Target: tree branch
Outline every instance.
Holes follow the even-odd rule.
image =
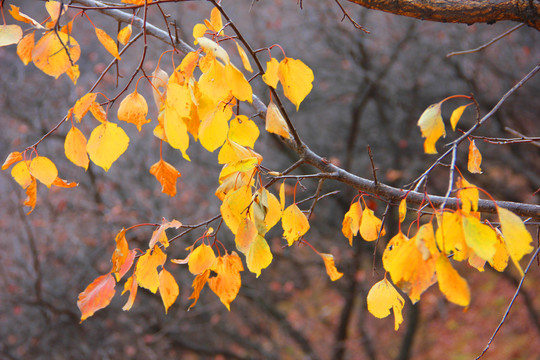
[[[471,24],[478,23],[486,23],[491,24],[496,22],[505,20],[514,21],[526,24],[540,31],[540,1],[518,0],[434,0],[430,1],[420,0],[349,0],[349,1],[370,9],[378,10],[395,14],[429,21]]]

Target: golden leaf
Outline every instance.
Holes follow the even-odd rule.
[[[31,32],[23,37],[19,42],[17,46],[17,54],[25,66],[32,61],[32,52],[34,48],[34,42],[35,32]]]
[[[417,125],[419,126],[422,133],[422,137],[425,137],[426,139],[424,143],[424,150],[426,154],[436,154],[437,152],[435,145],[437,141],[441,136],[446,137],[445,129],[443,121],[441,114],[441,103],[437,103],[429,106],[423,113],[418,121]]]
[[[179,294],[179,288],[177,283],[173,276],[167,270],[163,268],[159,274],[159,290],[165,309],[166,314],[171,305],[175,302],[177,297]]]
[[[287,239],[289,247],[309,230],[310,226],[307,218],[305,214],[300,210],[296,204],[292,204],[284,210],[282,217],[282,226],[284,230],[283,236]]]
[[[97,95],[97,93],[87,93],[82,97],[78,100],[76,102],[73,108],[73,114],[78,122],[80,121],[91,108],[94,103]]]
[[[37,42],[32,52],[32,59],[36,67],[48,75],[58,78],[62,74],[69,70],[76,63],[80,56],[80,47],[73,37],[65,33],[60,32],[49,31]]]
[[[188,310],[195,306],[199,298],[201,292],[208,280],[210,275],[211,270],[207,269],[206,271],[196,276],[192,283],[193,291],[191,295],[188,299],[193,299],[194,301],[190,306]]]
[[[462,215],[463,233],[467,245],[477,256],[486,261],[491,261],[496,251],[497,238],[494,230],[487,225],[481,223],[479,219],[470,215]]]
[[[469,147],[468,160],[468,171],[471,173],[481,174],[482,173],[481,164],[482,160],[482,156],[480,152],[476,146],[474,140],[471,140],[470,143]]]
[[[19,162],[12,168],[11,173],[12,176],[19,185],[25,190],[32,182],[33,178],[29,170],[29,163],[30,162],[26,161]]]
[[[97,277],[91,284],[90,283],[84,291],[79,294],[77,304],[81,312],[81,322],[94,314],[98,310],[104,308],[109,305],[115,294],[115,287],[116,283],[111,273]]]
[[[177,178],[181,177],[181,174],[170,164],[166,162],[161,158],[157,163],[153,164],[150,169],[150,173],[155,176],[162,186],[162,192],[172,197],[176,195],[176,184]]]
[[[97,165],[108,171],[111,166],[126,150],[129,144],[129,138],[122,128],[118,127],[117,124],[109,122],[105,122],[95,128],[91,134],[87,144],[87,151],[92,161]]]
[[[227,134],[229,130],[228,121],[231,115],[230,111],[222,111],[221,109],[217,109],[213,114],[211,114],[202,120],[199,129],[199,140],[204,148],[211,152],[222,146],[227,138]]]
[[[147,103],[145,99],[142,95],[138,94],[136,88],[134,92],[126,96],[122,101],[119,107],[117,116],[119,120],[127,122],[136,125],[139,132],[141,131],[141,127],[145,124],[150,122],[150,119],[147,120],[146,117],[148,113],[148,108]]]
[[[461,212],[453,212],[445,211],[441,214],[437,214],[437,218],[438,228],[436,232],[436,243],[441,252],[446,255],[453,254],[453,259],[457,261],[468,259],[469,255],[469,249],[466,243],[463,231]]]
[[[269,86],[273,87],[275,89],[277,86],[279,80],[278,75],[278,70],[279,64],[277,60],[278,59],[272,58],[267,62],[266,71],[262,76],[263,81]]]
[[[192,274],[197,275],[202,273],[208,269],[212,267],[216,258],[214,251],[210,246],[203,243],[192,251],[189,256],[188,264],[189,270]]]
[[[127,241],[125,237],[125,231],[126,231],[123,227],[122,230],[117,234],[115,239],[116,247],[112,257],[111,261],[113,265],[112,271],[116,276],[118,281],[120,280],[119,273],[124,263],[128,257],[129,253],[129,249]]]
[[[49,188],[50,188],[52,184],[58,175],[58,171],[55,165],[49,158],[42,156],[37,156],[30,162],[29,169],[31,175],[44,184]]]
[[[156,244],[153,249],[148,249],[145,254],[140,257],[136,265],[135,273],[139,286],[147,289],[154,293],[158,290],[159,284],[159,275],[157,271],[157,266],[163,266],[167,257]]]
[[[456,183],[457,188],[458,186],[457,197],[461,200],[461,204],[463,213],[468,214],[472,211],[474,212],[478,210],[479,192],[478,188],[463,178],[459,177]]]
[[[159,241],[165,248],[169,246],[169,243],[165,231],[170,228],[174,228],[178,229],[182,224],[180,221],[176,220],[167,221],[164,217],[162,223],[153,233],[149,243],[149,248],[151,248]]]
[[[11,10],[10,8],[9,12],[15,20],[21,21],[30,24],[34,27],[41,30],[45,29],[41,24],[27,15],[23,13],[19,12],[19,7],[10,4]]]
[[[246,115],[239,115],[230,121],[229,128],[228,138],[233,141],[243,146],[254,148],[254,145],[260,134],[259,128],[258,127],[253,120],[248,119]]]
[[[224,221],[232,233],[236,235],[240,224],[247,216],[247,210],[251,203],[252,193],[249,186],[242,186],[236,190],[228,193],[224,199],[220,209]]]
[[[323,260],[325,265],[326,271],[331,280],[331,281],[335,281],[339,279],[343,276],[343,273],[337,271],[334,261],[333,255],[329,254],[321,253],[319,253]]]
[[[285,96],[296,106],[297,112],[300,104],[311,91],[313,86],[312,85],[314,78],[312,70],[300,60],[285,57],[279,64],[278,69],[278,77],[283,86]]]
[[[367,301],[368,311],[377,318],[384,318],[390,315],[390,309],[393,310],[395,321],[395,330],[399,330],[399,326],[403,321],[402,310],[404,306],[404,299],[390,283],[387,279],[383,279],[372,286],[367,297]]]
[[[375,216],[373,210],[369,209],[370,208],[365,208],[362,214],[359,230],[360,234],[365,241],[373,241],[377,240],[379,235],[379,230],[382,238],[386,233],[384,227],[381,231],[382,221]]]
[[[450,121],[452,128],[453,132],[454,130],[455,132],[456,126],[462,115],[464,111],[468,105],[464,105],[457,108],[452,112],[451,116]]]
[[[351,204],[349,210],[345,215],[342,224],[342,231],[343,235],[349,239],[350,246],[352,247],[353,237],[357,235],[359,231],[362,215],[363,212],[360,203],[356,201]]]
[[[290,138],[289,129],[287,124],[278,107],[271,101],[268,106],[266,116],[266,124],[265,128],[268,132],[276,134],[288,139]]]
[[[88,169],[89,159],[87,153],[87,141],[83,133],[79,129],[74,126],[72,126],[66,136],[64,144],[64,148],[66,157],[73,163],[78,166],[82,167],[86,170]]]
[[[135,300],[138,288],[138,284],[134,273],[132,276],[127,279],[124,285],[124,289],[121,294],[122,296],[125,292],[129,291],[130,293],[128,300],[121,310],[125,311],[129,311],[131,308]]]
[[[96,35],[99,41],[110,54],[113,55],[116,59],[121,60],[121,58],[119,55],[118,48],[115,41],[103,30],[99,28],[96,27],[95,30]]]
[[[252,272],[256,274],[256,277],[259,277],[261,273],[261,270],[269,266],[272,261],[273,257],[269,246],[267,242],[261,235],[257,235],[254,241],[252,242],[246,255],[246,262],[248,269]]]
[[[11,165],[20,161],[23,160],[23,157],[21,153],[19,152],[11,152],[8,156],[3,164],[1,169],[4,170],[8,169]]]
[[[514,263],[522,276],[525,276],[519,262],[523,257],[523,256],[533,251],[535,249],[531,246],[532,240],[531,234],[526,229],[524,224],[518,216],[505,208],[497,207],[502,232],[505,244],[511,259]]]
[[[406,198],[405,198],[401,200],[399,207],[399,223],[401,223],[405,220],[407,208],[406,202]]]
[[[36,204],[37,196],[37,183],[35,178],[31,176],[31,182],[25,191],[27,196],[24,202],[23,201],[23,205],[30,207],[30,209],[27,213],[26,215],[29,215],[34,209]]]
[[[208,283],[210,288],[220,299],[220,300],[227,308],[230,312],[230,303],[236,298],[241,286],[241,279],[240,272],[244,270],[241,260],[237,253],[233,251],[232,253],[217,258],[215,263],[212,268],[213,271],[217,273],[217,276],[209,278]]]
[[[237,49],[243,65],[245,69],[251,73],[253,72],[249,59],[245,51],[238,42],[235,42],[237,46]]]
[[[225,74],[226,80],[231,90],[232,95],[236,97],[240,101],[248,101],[250,104],[252,101],[252,90],[251,86],[242,73],[231,62],[225,66]]]
[[[132,26],[133,25],[129,24],[128,25],[121,29],[118,33],[117,38],[119,42],[123,45],[125,45],[128,43],[132,33]]]
[[[469,287],[465,279],[461,277],[457,271],[452,266],[446,256],[439,256],[436,262],[436,271],[440,289],[447,299],[449,301],[461,306],[467,307],[470,302],[470,292]]]

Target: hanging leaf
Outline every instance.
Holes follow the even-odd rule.
[[[300,104],[311,91],[314,78],[312,70],[300,60],[285,57],[279,64],[278,71],[278,77],[283,86],[285,96],[296,106],[296,110],[298,111]]]
[[[227,308],[230,312],[230,303],[236,298],[241,286],[241,279],[240,272],[244,270],[241,260],[237,253],[233,251],[232,253],[217,258],[215,263],[212,267],[212,270],[217,273],[217,276],[209,278],[208,283],[210,288],[220,299],[220,300]]]
[[[305,214],[300,210],[296,204],[292,204],[284,210],[282,218],[282,224],[284,231],[283,236],[287,239],[289,247],[309,230],[310,226],[307,218]]]
[[[331,280],[331,281],[335,281],[339,279],[343,276],[343,273],[339,272],[336,267],[334,261],[333,255],[329,254],[320,253],[319,255],[321,256],[323,260],[325,265],[326,271]]]
[[[342,223],[342,231],[343,235],[349,239],[350,246],[352,246],[353,241],[353,237],[357,235],[359,231],[362,215],[363,212],[360,203],[356,201],[350,205],[349,211],[345,214],[344,219]]]
[[[253,273],[255,273],[257,278],[261,275],[261,270],[266,268],[271,264],[273,257],[269,246],[266,240],[261,235],[257,235],[254,241],[252,242],[246,255],[246,263],[249,270]]]
[[[135,272],[138,284],[142,287],[147,289],[154,293],[158,290],[159,284],[159,275],[157,271],[157,266],[163,266],[167,257],[156,244],[153,249],[148,249],[145,254],[140,257],[137,263]]]
[[[87,141],[83,133],[79,129],[74,126],[72,126],[66,136],[64,144],[64,148],[66,157],[73,163],[78,166],[82,167],[86,170],[88,169],[89,161],[87,150]]]
[[[124,289],[121,294],[122,296],[125,292],[129,291],[130,293],[128,300],[121,310],[125,311],[129,311],[133,305],[133,304],[135,300],[138,288],[138,285],[135,274],[134,274],[126,280],[124,287]]]
[[[119,273],[124,263],[128,257],[129,253],[129,249],[127,241],[125,235],[126,230],[123,228],[116,236],[115,240],[116,244],[116,248],[113,254],[111,261],[113,265],[112,271],[115,275],[118,282],[120,280]]]
[[[524,224],[519,217],[505,208],[497,207],[502,232],[505,244],[511,258],[523,278],[524,274],[519,262],[523,257],[525,255],[530,253],[535,249],[531,246],[532,238],[530,234],[526,229]]]
[[[31,184],[34,179],[29,170],[29,161],[21,161],[16,164],[11,170],[11,174],[15,181],[24,189],[25,189]]]
[[[52,184],[58,175],[58,171],[55,165],[49,158],[42,156],[37,156],[30,162],[29,169],[31,175],[44,184],[49,188],[50,188]]]
[[[142,95],[138,94],[136,88],[134,92],[126,96],[122,101],[119,107],[118,112],[118,119],[136,125],[139,132],[141,131],[141,127],[145,124],[150,122],[150,119],[147,120],[146,117],[148,113],[148,108],[147,103],[145,99]]]
[[[194,301],[190,306],[188,310],[195,306],[199,298],[201,292],[208,280],[210,275],[211,270],[207,269],[206,271],[196,276],[192,283],[193,291],[192,293],[188,299],[193,299]]]
[[[19,7],[10,4],[11,10],[10,8],[9,12],[15,20],[24,22],[30,24],[35,28],[42,30],[46,29],[38,22],[27,15],[23,13],[19,12]]]
[[[73,113],[78,123],[84,117],[86,113],[90,110],[96,99],[97,93],[87,93],[76,102],[73,108]]]
[[[173,276],[167,270],[163,268],[159,274],[159,290],[165,309],[166,314],[169,308],[175,302],[177,297],[179,294],[179,288],[177,283]]]
[[[19,42],[17,46],[17,54],[25,66],[32,61],[32,52],[34,48],[34,42],[35,32],[31,32],[23,37]]]
[[[399,223],[401,223],[405,220],[407,208],[406,202],[406,198],[405,198],[401,200],[399,207]]]
[[[469,147],[468,162],[468,171],[471,173],[481,174],[482,173],[481,164],[482,160],[482,156],[480,152],[476,146],[474,140],[471,140],[470,143]]]
[[[115,294],[115,287],[116,283],[112,275],[110,274],[103,275],[95,279],[83,292],[79,294],[77,305],[81,312],[81,322],[91,316],[97,311],[108,306]]]
[[[23,31],[19,25],[0,25],[0,47],[18,43],[22,39],[23,35]]]
[[[181,177],[181,174],[170,164],[166,162],[161,158],[157,163],[153,164],[150,169],[150,174],[154,175],[159,182],[162,186],[162,192],[172,197],[176,196],[176,186],[177,178]]]
[[[11,165],[20,161],[23,160],[23,157],[21,153],[19,152],[11,152],[8,156],[3,164],[1,169],[4,170],[8,169]]]
[[[272,88],[276,89],[279,79],[278,74],[279,63],[276,58],[272,58],[267,62],[266,67],[266,71],[262,76],[263,81],[269,86],[274,87]]]
[[[34,209],[36,205],[37,195],[37,184],[36,180],[33,176],[29,185],[26,189],[25,192],[27,196],[24,202],[23,201],[23,205],[30,207],[30,209],[27,213],[26,215],[28,215],[33,212]]]
[[[417,125],[419,126],[422,133],[422,137],[426,138],[424,145],[424,150],[426,154],[437,154],[437,151],[435,145],[437,141],[441,136],[444,137],[446,136],[443,120],[441,114],[441,107],[442,103],[437,103],[429,106],[423,113],[418,121]]]
[[[203,243],[192,251],[189,256],[188,264],[189,270],[193,275],[198,275],[211,268],[214,263],[216,259],[215,253],[211,246],[207,245]]]
[[[80,47],[74,38],[67,34],[62,32],[49,31],[37,42],[32,52],[32,59],[36,67],[48,75],[58,78],[62,74],[69,70],[78,60],[81,52]]]
[[[452,128],[453,131],[455,131],[457,123],[458,123],[464,111],[468,105],[464,105],[457,108],[453,111],[451,116],[450,121]]]
[[[463,231],[465,239],[467,245],[477,256],[486,261],[491,261],[496,251],[497,238],[494,230],[487,225],[481,223],[479,219],[471,215],[462,216]]]
[[[465,279],[461,277],[457,271],[452,266],[446,256],[439,256],[436,262],[436,270],[440,291],[446,296],[447,300],[461,306],[468,307],[470,300],[470,292],[469,287]]]
[[[164,217],[162,223],[153,233],[149,243],[149,248],[152,248],[159,241],[165,248],[169,246],[169,243],[165,231],[170,228],[175,228],[177,229],[183,225],[180,221],[176,220],[167,221]]]
[[[92,162],[101,167],[107,172],[111,166],[126,150],[129,144],[129,138],[122,128],[118,127],[117,124],[109,122],[105,122],[95,128],[91,134],[87,144],[87,151]]]
[[[225,66],[225,74],[226,80],[231,90],[232,95],[236,97],[240,101],[247,101],[252,104],[252,90],[251,86],[242,73],[231,62]]]
[[[382,238],[386,233],[384,227],[381,232],[382,221],[375,216],[373,210],[369,209],[370,208],[365,208],[362,214],[359,231],[362,238],[366,241],[373,241],[377,240],[379,236],[379,231]]]
[[[243,65],[245,69],[251,73],[253,72],[249,59],[245,51],[238,42],[235,42],[237,47],[237,49]]]
[[[96,27],[95,30],[96,35],[99,41],[110,54],[114,56],[117,60],[121,60],[116,43],[105,31]]]
[[[392,285],[385,279],[375,283],[368,293],[367,300],[368,311],[377,318],[384,318],[390,315],[390,309],[393,310],[395,321],[395,330],[399,330],[399,326],[403,321],[402,310],[404,306],[404,299]]]
[[[461,205],[463,213],[468,214],[472,211],[475,212],[478,210],[479,192],[478,188],[463,178],[459,177],[456,183],[458,189],[457,193],[457,197],[462,201]]]
[[[123,45],[125,45],[128,43],[132,33],[132,26],[133,25],[129,24],[128,25],[121,29],[118,33],[117,38],[119,42]]]
[[[233,141],[243,146],[254,148],[254,145],[260,134],[259,128],[258,127],[253,120],[248,119],[246,115],[239,115],[230,121],[229,128],[228,138]]]

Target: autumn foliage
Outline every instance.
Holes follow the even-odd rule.
[[[158,60],[155,70],[138,78],[134,75],[120,95],[113,99],[91,89],[76,101],[53,131],[62,134],[66,159],[87,171],[90,162],[107,172],[137,139],[126,134],[125,127],[150,128],[160,145],[159,158],[149,169],[162,193],[170,197],[177,196],[177,184],[184,175],[164,157],[163,146],[169,146],[187,161],[191,161],[189,154],[203,149],[217,154],[217,161],[222,166],[214,196],[220,200],[219,217],[228,230],[207,226],[194,243],[186,244],[184,259],[171,258],[167,251],[188,228],[178,219],[162,219],[161,223],[137,224],[121,229],[116,235],[110,270],[93,281],[80,293],[77,304],[81,312],[81,322],[108,305],[117,293],[130,294],[122,310],[131,310],[140,287],[160,295],[166,313],[179,296],[188,296],[194,306],[207,286],[229,311],[242,286],[242,275],[248,271],[258,277],[274,262],[274,256],[266,238],[268,232],[281,223],[283,246],[308,245],[332,281],[340,280],[342,274],[328,250],[317,250],[308,240],[313,212],[297,196],[298,180],[265,167],[263,156],[254,150],[262,130],[274,134],[284,143],[301,143],[279,96],[283,95],[298,112],[313,88],[314,73],[302,60],[288,57],[285,50],[276,44],[255,53],[223,16],[221,6],[215,6],[207,18],[195,25],[192,34],[194,50],[183,54],[176,50],[165,51]],[[521,218],[504,207],[495,204],[498,222],[478,211],[481,196],[496,202],[484,190],[469,182],[457,168],[458,174],[451,184],[459,201],[456,208],[432,206],[427,194],[421,208],[409,205],[407,198],[413,189],[404,190],[399,202],[390,204],[399,208],[399,233],[387,234],[382,215],[375,212],[365,200],[371,195],[362,191],[351,200],[349,210],[343,215],[341,234],[335,229],[336,237],[352,246],[355,241],[379,243],[385,235],[391,235],[382,254],[384,273],[368,292],[367,308],[375,317],[383,318],[393,313],[396,331],[403,321],[404,294],[415,304],[427,289],[436,284],[449,302],[468,308],[471,301],[471,290],[466,279],[454,268],[460,261],[482,272],[487,263],[498,272],[504,271],[510,262],[524,276],[520,261],[534,250],[532,237]],[[45,74],[57,78],[65,74],[76,84],[81,70],[77,63],[84,51],[71,33],[77,22],[90,17],[84,12],[74,14],[58,1],[47,1],[44,6],[49,16],[43,21],[33,20],[13,4],[9,10],[14,23],[0,27],[0,46],[16,45],[16,53],[25,65],[32,63]],[[39,142],[9,154],[2,166],[26,192],[25,206],[32,212],[36,206],[38,183],[51,187],[71,188],[78,185],[62,178],[54,162],[55,155],[38,152]],[[438,154],[437,143],[448,131],[440,109],[459,102],[448,121],[453,132],[467,109],[475,106],[470,95],[454,95],[430,106],[418,117],[419,136],[424,137],[424,154]],[[115,39],[94,25],[96,38],[115,61],[122,61],[122,52],[132,39],[132,24],[122,26]],[[263,107],[265,113],[250,114],[250,108],[257,99],[251,85],[256,82],[265,85],[271,101]],[[150,225],[154,230],[146,248],[137,248],[130,243],[130,229]],[[482,155],[471,137],[468,146],[468,173],[482,174]],[[192,275],[191,290],[188,284],[178,284],[174,274],[180,267]],[[224,230],[234,234],[234,243],[219,241]],[[82,132],[81,122],[94,124],[89,135]],[[151,1],[125,1],[130,5],[149,6]],[[141,87],[152,90],[153,99],[143,97]],[[264,127],[253,121],[258,115],[265,120]],[[154,114],[148,112],[151,101],[159,111]],[[173,68],[169,74],[162,68]]]

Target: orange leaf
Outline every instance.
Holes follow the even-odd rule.
[[[134,92],[126,96],[122,101],[119,107],[117,116],[119,120],[134,124],[136,125],[139,132],[141,131],[141,127],[145,124],[150,122],[152,120],[147,120],[146,117],[148,113],[148,108],[147,103],[144,97],[136,92],[138,91],[136,89]]]
[[[201,274],[212,266],[216,258],[214,251],[210,246],[203,243],[192,251],[190,254],[188,262],[189,271],[195,275]]]
[[[95,102],[96,97],[98,93],[87,93],[76,102],[73,108],[73,114],[78,122],[81,120]]]
[[[468,171],[471,173],[475,173],[480,174],[482,173],[481,164],[482,160],[482,156],[480,152],[476,146],[474,140],[471,140],[470,142],[468,158]]]
[[[56,167],[54,163],[48,158],[43,156],[37,156],[30,162],[29,169],[30,173],[38,180],[44,184],[49,188],[58,176],[58,172]]]
[[[115,294],[115,287],[116,283],[112,275],[110,274],[103,275],[95,279],[83,292],[79,294],[77,304],[81,312],[81,322],[94,314],[98,310],[108,306]]]
[[[80,72],[78,64],[75,65],[71,67],[66,71],[66,75],[71,79],[75,86],[77,83],[78,79],[80,76]]]
[[[9,12],[15,20],[21,21],[30,24],[36,28],[41,29],[45,29],[41,24],[27,15],[23,13],[19,12],[19,7],[10,4],[11,8]]]
[[[32,52],[32,59],[35,65],[46,74],[57,78],[68,70],[76,63],[80,56],[80,47],[73,37],[63,32],[59,32],[49,31],[37,42]]]
[[[87,141],[83,133],[79,129],[73,126],[67,134],[65,139],[64,148],[66,157],[73,163],[78,166],[82,167],[86,170],[88,169],[89,159],[87,153]]]
[[[337,270],[334,261],[333,255],[329,254],[320,253],[319,255],[321,256],[324,262],[326,269],[326,271],[331,280],[331,281],[335,281],[339,279],[344,275],[338,271]]]
[[[417,123],[422,133],[422,137],[425,137],[426,139],[424,143],[424,150],[426,154],[436,154],[437,152],[435,145],[437,141],[441,136],[444,137],[446,136],[443,120],[441,114],[441,103],[437,103],[429,106],[422,114],[420,118]]]
[[[17,46],[17,54],[25,66],[32,61],[32,52],[34,48],[34,42],[35,32],[31,32],[23,37],[19,42]]]
[[[278,107],[271,101],[268,106],[266,116],[266,123],[265,128],[268,132],[276,134],[288,139],[290,138],[289,129],[287,124]]]
[[[140,6],[145,5],[146,1],[149,5],[150,2],[151,4],[153,0],[146,0],[148,1],[142,0],[121,0],[122,3],[132,4],[134,5],[138,5]]]
[[[300,210],[296,204],[292,204],[284,210],[282,218],[282,224],[284,231],[283,236],[287,239],[289,246],[290,246],[301,237],[309,230],[310,226],[307,218],[305,214]]]
[[[241,260],[237,253],[233,251],[230,255],[228,254],[217,258],[215,263],[211,269],[217,273],[217,277],[210,277],[208,281],[210,289],[220,298],[220,300],[227,308],[230,312],[230,303],[236,298],[241,286],[241,279],[240,272],[244,270]]]
[[[162,186],[162,192],[172,197],[176,195],[176,184],[177,178],[181,177],[181,174],[170,164],[161,159],[157,163],[153,164],[150,169],[150,173],[155,176]]]
[[[362,209],[360,203],[356,201],[350,205],[349,211],[345,215],[342,224],[342,231],[343,235],[349,239],[350,246],[352,247],[353,237],[357,235],[359,231],[359,228],[362,216]]]
[[[139,286],[147,289],[154,293],[158,290],[159,284],[159,275],[157,271],[157,266],[163,266],[166,260],[167,255],[163,253],[159,247],[156,244],[153,249],[148,249],[144,255],[139,258],[135,272]]]
[[[217,33],[222,30],[223,26],[223,24],[221,14],[218,8],[214,7],[211,11],[210,22],[210,24],[212,28],[218,35],[222,35],[222,33]]]
[[[244,254],[248,252],[250,247],[258,233],[255,223],[250,219],[246,216],[239,224],[235,239],[236,246],[238,250]]]
[[[118,48],[114,40],[104,31],[103,30],[96,27],[95,32],[97,37],[100,42],[110,54],[114,56],[116,59],[121,60],[121,56],[120,58],[118,51]]]
[[[127,258],[129,254],[129,249],[127,241],[125,235],[126,230],[123,227],[122,230],[117,234],[115,239],[116,243],[116,248],[113,254],[111,261],[113,265],[112,271],[117,276],[117,281],[121,280],[118,274],[120,270]]]
[[[167,270],[163,268],[159,274],[159,290],[165,309],[166,314],[170,306],[175,302],[177,297],[179,294],[179,288],[177,283],[173,276]]]
[[[138,284],[134,273],[132,276],[127,279],[124,285],[124,289],[121,294],[122,296],[125,292],[129,291],[130,293],[128,300],[122,309],[124,311],[129,311],[131,308],[135,300],[138,288]]]
[[[199,298],[201,292],[208,280],[210,275],[211,270],[207,269],[206,271],[196,276],[192,284],[193,289],[193,293],[191,295],[188,299],[192,299],[195,301],[190,305],[189,309],[190,309],[194,306],[195,306]]]
[[[8,168],[13,164],[22,160],[23,160],[23,157],[21,153],[19,152],[11,152],[6,159],[2,166],[2,170],[6,170]]]
[[[65,180],[58,177],[55,177],[57,178],[53,181],[52,185],[63,188],[72,188],[78,186],[78,183],[73,182],[69,182]]]
[[[32,180],[30,184],[26,189],[27,198],[25,200],[23,204],[23,205],[31,207],[29,211],[28,211],[26,215],[29,215],[34,209],[36,204],[37,196],[37,183],[34,177],[32,177]]]
[[[135,250],[129,250],[128,255],[117,274],[115,274],[117,278],[118,281],[130,270],[134,262],[137,251]]]

